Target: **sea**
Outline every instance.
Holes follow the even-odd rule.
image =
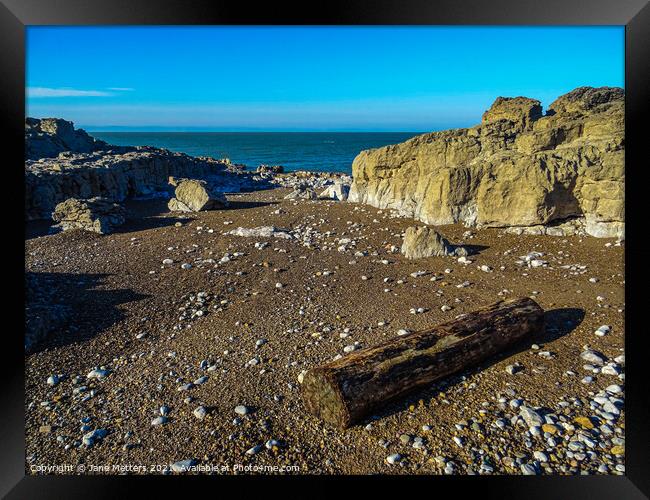
[[[423,132],[338,132],[334,133],[322,132],[88,132],[93,136],[114,145],[132,146],[145,145],[163,148],[193,156],[208,156],[216,158],[229,158],[233,163],[244,164],[250,169],[254,169],[261,164],[274,165],[282,165],[286,171],[305,170],[313,171],[351,173],[351,166],[354,158],[362,150],[400,143]]]

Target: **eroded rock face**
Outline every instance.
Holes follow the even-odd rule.
[[[256,181],[238,166],[226,161],[203,157],[192,157],[185,154],[152,147],[118,147],[102,143],[102,149],[86,152],[62,151],[53,156],[44,156],[37,159],[27,159],[25,163],[25,214],[27,219],[50,219],[56,205],[70,198],[87,199],[95,197],[104,197],[119,201],[135,197],[170,196],[169,177],[175,176],[210,180],[211,185],[218,186],[221,191],[237,191],[264,186],[264,181]],[[81,139],[75,142],[67,137],[90,137],[81,130],[74,130],[71,123],[60,120],[36,120],[29,117],[26,121],[26,149],[32,153],[47,154],[43,146],[34,143],[51,143],[63,147],[71,147],[77,150],[81,149],[80,143],[92,147]]]
[[[79,229],[95,232],[101,234],[108,234],[114,231],[115,228],[121,225],[125,222],[125,210],[122,206],[107,199],[97,197],[87,200],[83,200],[72,198],[58,204],[55,209],[52,215],[53,220],[58,223],[54,227],[62,230]]]
[[[410,259],[414,259],[437,256],[465,256],[469,254],[464,247],[450,244],[443,236],[432,228],[424,227],[409,227],[406,231],[401,249],[401,253]]]
[[[624,94],[622,89],[582,87],[560,97],[551,104],[546,115],[542,116],[539,101],[526,98],[498,98],[484,116],[481,124],[471,128],[450,130],[421,135],[403,143],[361,152],[353,162],[353,179],[349,200],[396,210],[432,225],[462,222],[469,226],[500,227],[544,225],[565,219],[583,218],[586,233],[600,237],[624,237]]]
[[[191,212],[195,212],[226,207],[228,203],[225,197],[222,193],[215,190],[206,181],[195,179],[175,179],[169,182],[176,186],[175,191],[175,197],[170,200],[167,207],[172,211]]]
[[[72,122],[55,118],[36,119],[32,118],[26,118],[25,127],[25,135],[26,159],[35,159],[51,157],[56,157],[60,152],[68,151],[80,153],[88,153],[112,148],[106,142],[93,138],[83,130],[75,130]]]

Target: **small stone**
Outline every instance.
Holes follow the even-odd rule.
[[[207,410],[203,406],[199,406],[193,411],[193,415],[200,420],[204,419],[207,414]]]
[[[581,428],[589,430],[594,428],[594,424],[592,422],[589,418],[590,417],[583,416],[579,416],[574,419],[574,422],[578,424]]]
[[[273,439],[269,439],[265,444],[265,447],[270,450],[274,449],[275,448],[279,448],[281,447],[281,443],[277,440]]]
[[[412,438],[410,435],[406,434],[402,434],[399,438],[401,443],[405,445],[409,443],[410,442]]]
[[[619,394],[623,392],[623,388],[619,385],[611,385],[606,388],[606,390],[609,392],[613,394]]]
[[[168,418],[166,416],[162,415],[155,418],[151,421],[151,425],[154,426],[162,425],[167,423],[168,422]]]
[[[186,459],[188,460],[183,460],[175,462],[176,463],[171,464],[171,467],[172,471],[177,472],[187,472],[192,466],[196,465],[196,460],[192,459]]]
[[[237,405],[234,410],[236,414],[241,415],[243,415],[242,416],[250,413],[250,408],[244,405]]]
[[[263,450],[263,446],[261,445],[256,445],[246,451],[246,454],[249,455],[254,455],[262,451]]]
[[[537,426],[541,426],[544,422],[543,418],[538,412],[527,406],[520,406],[520,415],[524,420],[529,427]]]
[[[534,466],[530,464],[521,464],[520,468],[523,475],[537,475],[537,472]]]
[[[386,458],[386,462],[391,465],[395,465],[400,463],[402,459],[402,456],[397,453],[395,454],[390,455]]]
[[[517,364],[512,364],[514,365],[510,365],[506,366],[505,370],[508,374],[513,375],[518,372],[522,370],[523,368],[521,365]]]
[[[542,425],[542,431],[545,433],[554,434],[558,432],[558,428],[555,425],[546,423]]]
[[[589,349],[587,349],[580,354],[580,356],[583,360],[588,362],[594,365],[601,366],[606,362],[606,357],[602,354],[596,351]]]
[[[601,337],[606,335],[610,333],[611,329],[611,327],[607,325],[601,325],[594,333],[595,335]]]
[[[110,375],[110,370],[96,369],[93,370],[87,374],[87,378],[90,379],[101,379],[105,378],[109,373]]]

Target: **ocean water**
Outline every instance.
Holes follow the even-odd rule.
[[[235,163],[242,163],[253,169],[261,164],[282,165],[287,171],[302,170],[351,173],[352,161],[359,152],[363,150],[402,142],[422,132],[365,132],[351,133],[255,132],[88,132],[93,136],[114,145],[146,145],[163,148],[196,156],[209,156],[217,158],[228,158]]]

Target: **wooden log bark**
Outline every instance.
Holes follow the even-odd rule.
[[[304,403],[308,411],[328,423],[343,429],[351,426],[392,401],[453,373],[471,366],[527,337],[544,332],[544,310],[530,297],[505,301],[501,301],[438,326],[388,340],[376,346],[353,352],[339,359],[309,370],[304,376],[301,390]]]

